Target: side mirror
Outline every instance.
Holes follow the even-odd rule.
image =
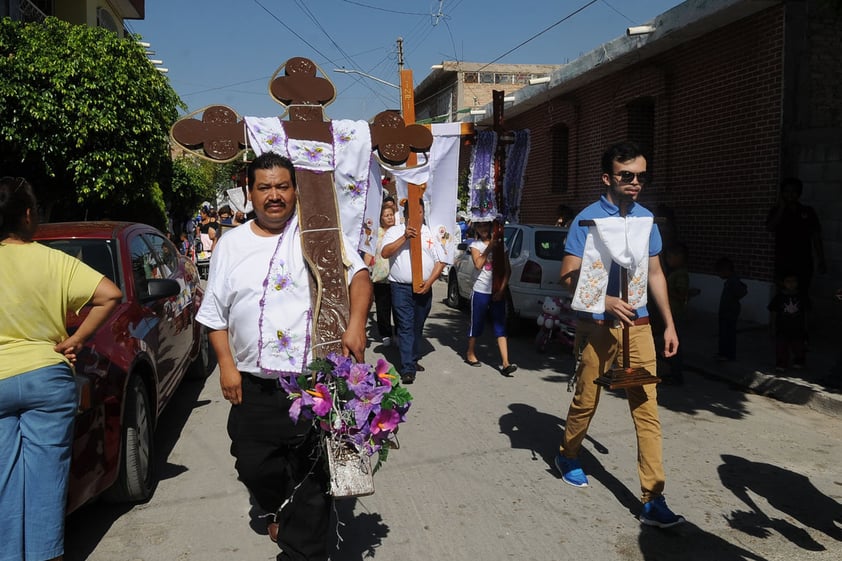
[[[179,283],[172,279],[147,279],[147,293],[140,298],[143,303],[176,296],[181,292],[181,287]]]

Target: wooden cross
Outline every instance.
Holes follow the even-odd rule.
[[[618,368],[611,368],[594,380],[594,383],[612,390],[622,388],[635,387],[662,381],[658,376],[641,367],[637,368],[630,368],[630,344],[629,325],[620,322],[622,330],[622,365]],[[621,276],[621,298],[624,302],[629,303],[628,283],[628,268],[620,266]],[[620,217],[626,217],[629,208],[633,200],[629,199],[619,201]],[[591,227],[596,225],[595,220],[580,220],[578,225],[582,227]]]
[[[313,304],[313,357],[323,357],[332,352],[341,352],[341,336],[348,324],[350,303],[342,256],[342,234],[336,200],[333,174],[296,169],[300,227],[303,252],[311,273],[311,296]],[[335,98],[335,90],[329,80],[316,76],[317,66],[309,59],[296,57],[288,60],[283,67],[286,75],[274,78],[270,85],[270,93],[275,100],[289,108],[289,118],[284,129],[290,138],[333,143],[330,121],[325,120],[324,106]],[[205,115],[211,112],[212,118],[199,122],[190,115],[177,122],[171,130],[173,139],[183,148],[195,154],[219,161],[234,159],[237,155],[229,156],[233,146],[245,147],[247,141],[242,121],[230,120],[234,110],[221,106],[214,106],[204,110]],[[370,126],[372,145],[384,162],[393,165],[403,164],[412,152],[428,151],[433,141],[431,132],[421,125],[406,125],[400,115],[392,110],[377,115]],[[215,115],[225,115],[224,123],[217,121]]]
[[[494,220],[492,236],[499,241],[492,251],[492,293],[498,292],[501,288],[505,279],[505,248],[503,242],[506,210],[503,204],[504,181],[506,169],[506,147],[513,142],[513,136],[504,129],[503,124],[504,91],[498,90],[492,90],[492,107],[493,113],[492,128],[497,134],[497,145],[494,158],[495,178],[494,192],[496,211],[503,217]]]

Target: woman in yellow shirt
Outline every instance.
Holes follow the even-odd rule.
[[[84,343],[107,318],[122,297],[121,291],[113,282],[75,258],[32,241],[37,225],[37,202],[31,185],[23,178],[3,177],[0,181],[0,283],[3,293],[3,304],[0,308],[0,559],[59,560],[63,558],[65,505],[77,395],[72,365]],[[68,337],[65,322],[67,310],[77,312],[89,302],[93,308],[74,333]]]

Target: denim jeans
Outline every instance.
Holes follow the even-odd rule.
[[[432,290],[423,295],[414,293],[411,284],[391,283],[393,312],[396,320],[396,328],[401,364],[399,371],[402,375],[413,374],[417,371],[417,363],[420,358],[420,344],[422,340],[424,324],[431,309],[432,301]]]
[[[5,561],[24,559],[49,559],[62,555],[64,547],[64,522],[73,429],[77,403],[77,390],[72,370],[66,363],[62,362],[0,380],[0,560]]]

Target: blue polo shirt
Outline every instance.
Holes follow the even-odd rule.
[[[579,222],[583,220],[591,220],[608,217],[619,216],[619,208],[613,204],[603,195],[600,200],[588,206],[577,215],[570,226],[565,246],[565,252],[577,257],[582,257],[589,228],[585,226],[579,226]],[[620,266],[612,262],[609,273],[609,280],[606,295],[621,296],[620,277]],[[662,249],[662,241],[658,228],[653,226],[650,233],[649,248],[649,257],[658,255]],[[653,217],[652,212],[635,202],[630,208],[626,216],[639,217]],[[579,311],[577,316],[601,320],[615,318],[609,314],[593,314]],[[648,311],[645,305],[636,310],[637,317],[648,317]]]

